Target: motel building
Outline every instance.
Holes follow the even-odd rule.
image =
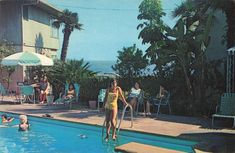
[[[0,41],[5,40],[13,45],[16,51],[17,52],[28,51],[43,54],[53,59],[57,57],[57,52],[59,48],[59,30],[51,25],[54,20],[62,11],[56,8],[44,0],[0,0]],[[9,88],[11,90],[16,91],[17,86],[17,82],[23,82],[25,74],[26,67],[18,66],[16,70],[11,76],[11,80]],[[1,83],[6,87],[6,83],[2,81],[6,74],[2,73]]]

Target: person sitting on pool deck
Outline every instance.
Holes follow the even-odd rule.
[[[29,127],[30,125],[27,119],[27,116],[25,115],[21,115],[19,116],[20,122],[19,127],[19,131],[25,131],[29,130]]]
[[[15,119],[13,117],[9,117],[5,114],[3,114],[1,115],[2,121],[0,122],[4,123],[8,123],[13,121]]]
[[[70,83],[67,92],[64,88],[63,91],[64,89],[63,93],[65,93],[61,95],[64,95],[62,97],[57,99],[56,101],[55,99],[55,103],[66,103],[67,102],[68,103],[72,101],[73,100],[75,100],[76,93],[75,92],[75,88],[73,83]]]
[[[40,92],[39,99],[41,104],[45,103],[46,101],[46,97],[49,93],[50,89],[50,86],[48,80],[46,76],[42,77],[44,78],[41,78],[40,84],[39,89],[40,87]]]
[[[140,84],[139,82],[135,82],[134,87],[132,87],[130,93],[128,97],[128,101],[131,106],[132,106],[134,112],[135,110],[138,99],[139,96],[141,91]]]
[[[75,88],[73,83],[70,83],[69,86],[68,90],[66,94],[63,98],[66,100],[74,98],[76,93],[75,92]]]

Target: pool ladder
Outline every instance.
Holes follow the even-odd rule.
[[[131,105],[129,104],[127,104],[124,108],[122,112],[122,115],[120,120],[118,124],[117,135],[118,137],[119,135],[119,133],[122,121],[123,121],[126,111],[126,110],[129,106],[131,114],[131,124],[130,128],[134,127],[133,126],[133,109]],[[104,130],[106,127],[106,121],[105,119],[103,124],[102,131],[102,141],[104,137]]]

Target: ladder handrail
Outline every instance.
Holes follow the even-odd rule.
[[[120,130],[121,123],[123,119],[126,112],[127,107],[129,107],[131,111],[131,127],[130,128],[134,127],[133,126],[133,109],[131,105],[129,104],[128,104],[124,107],[121,118],[119,122],[118,129],[118,133]]]
[[[127,107],[129,107],[131,111],[131,127],[130,128],[134,127],[133,126],[133,109],[131,105],[129,104],[127,104],[124,108],[122,112],[122,115],[120,121],[119,120],[118,131],[117,129],[118,134],[119,134],[121,123],[124,117]],[[103,141],[104,130],[106,123],[106,117],[103,123],[102,130],[102,139]]]

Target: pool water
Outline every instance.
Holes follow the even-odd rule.
[[[176,150],[186,152],[194,152],[192,148],[196,143],[192,141],[184,140],[172,137],[168,137],[155,135],[145,134],[137,132],[121,131],[117,142],[111,140],[108,142],[103,141],[102,136],[102,128],[98,126],[93,126],[85,124],[76,123],[56,120],[38,118],[36,117],[28,117],[31,125],[31,130],[24,132],[19,132],[17,127],[11,126],[19,123],[18,115],[14,114],[9,114],[7,115],[15,117],[15,120],[9,124],[9,127],[0,127],[0,153],[110,153],[115,152],[114,150],[115,146],[117,146],[131,142],[135,142],[147,144]]]

